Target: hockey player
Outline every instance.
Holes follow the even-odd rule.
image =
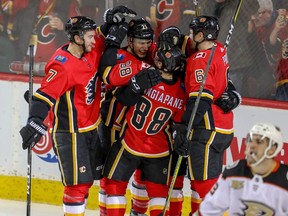
[[[147,70],[153,63],[153,57],[155,54],[156,45],[153,41],[154,33],[150,24],[145,19],[132,19],[129,23],[125,33],[125,23],[118,27],[114,25],[106,39],[106,49],[101,58],[101,61],[99,67],[99,72],[106,87],[104,99],[101,104],[101,116],[102,120],[99,126],[101,143],[105,148],[107,153],[113,143],[117,139],[120,128],[119,122],[125,110],[122,104],[119,104],[115,97],[113,95],[113,91],[118,87],[128,85],[130,78],[142,70],[150,73],[145,75],[147,75],[147,79],[151,79],[145,84],[152,86],[155,79],[156,84],[161,81],[161,76],[157,70]],[[100,211],[100,215],[105,215],[106,210],[105,179],[104,177],[100,182],[100,191],[99,195]],[[123,37],[123,33],[127,34],[127,38],[128,46],[120,48]]]
[[[146,72],[142,71],[132,77],[129,85],[115,91],[115,95],[118,101],[128,107],[123,122],[119,140],[113,143],[106,160],[103,173],[106,178],[107,208],[107,215],[124,215],[126,203],[125,196],[126,188],[129,180],[136,168],[140,168],[144,178],[147,191],[149,197],[150,215],[159,215],[162,211],[167,195],[168,190],[167,183],[169,179],[169,169],[170,153],[173,148],[171,134],[171,121],[179,122],[183,113],[186,96],[177,73],[178,69],[182,63],[182,58],[181,51],[176,47],[168,51],[158,51],[155,60],[155,66],[160,69],[162,76],[162,82],[150,88],[146,88]],[[117,203],[118,208],[114,208]]]
[[[187,59],[187,66],[185,78],[185,85],[186,93],[189,98],[186,106],[186,110],[182,118],[183,125],[176,126],[177,135],[175,139],[175,148],[176,152],[183,156],[191,156],[187,158],[189,175],[192,192],[191,205],[191,213],[195,212],[198,208],[201,201],[215,183],[222,170],[222,163],[224,150],[228,148],[233,138],[233,113],[229,110],[224,111],[214,103],[218,100],[228,87],[228,71],[229,67],[226,50],[223,45],[216,41],[220,29],[218,21],[215,17],[207,16],[200,16],[192,19],[190,25],[190,38],[198,51]],[[206,83],[204,86],[203,92],[200,97],[199,105],[193,122],[192,129],[189,140],[186,140],[187,126],[196,101],[210,54],[213,46],[215,46],[215,53],[208,71]]]
[[[103,163],[102,154],[98,140],[98,136],[96,128],[100,120],[100,102],[101,84],[99,78],[97,78],[97,68],[101,55],[104,50],[104,39],[111,25],[122,20],[122,19],[117,20],[118,14],[128,14],[134,12],[123,6],[114,9],[105,15],[107,22],[96,30],[96,25],[94,21],[87,17],[80,16],[72,17],[68,20],[65,26],[65,30],[69,39],[69,43],[64,45],[57,50],[48,63],[45,69],[46,76],[43,80],[40,87],[33,96],[28,122],[20,131],[23,140],[22,149],[32,148],[41,138],[46,133],[47,127],[42,123],[51,108],[52,110],[54,119],[52,123],[52,135],[53,147],[58,158],[62,181],[64,188],[63,203],[64,215],[84,215],[86,200],[88,196],[89,190],[93,183],[94,179],[100,179]]]
[[[282,135],[279,128],[269,123],[256,123],[251,129],[246,139],[246,158],[235,162],[233,165],[226,167],[222,175],[200,205],[200,215],[215,216],[222,215],[227,209],[230,215],[287,215],[288,209],[288,179],[287,181],[288,166],[280,163],[273,158],[282,150],[283,144]]]

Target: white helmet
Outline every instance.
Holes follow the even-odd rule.
[[[281,132],[279,128],[279,127],[273,125],[268,123],[256,123],[251,129],[249,134],[251,139],[252,139],[253,135],[259,135],[263,137],[260,139],[264,139],[265,137],[269,139],[269,142],[268,146],[265,151],[264,155],[254,164],[253,163],[254,166],[257,165],[265,159],[263,158],[272,158],[274,157],[282,150],[283,146],[283,140]],[[275,151],[272,155],[268,155],[267,152],[273,147],[271,146],[275,145],[276,143],[277,147]]]

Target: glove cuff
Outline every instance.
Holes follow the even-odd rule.
[[[238,100],[238,105],[235,107],[236,109],[239,105],[240,107],[240,104],[242,103],[242,99],[241,95],[236,91],[234,90],[232,91],[234,95],[235,95]]]
[[[45,134],[47,130],[47,126],[45,125],[41,122],[40,121],[40,120],[33,118],[35,119],[31,119],[28,124],[33,128],[39,133],[43,135]]]

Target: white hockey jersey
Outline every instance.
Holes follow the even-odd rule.
[[[278,163],[275,168],[268,176],[264,177],[257,175],[253,175],[245,160],[241,160],[236,162],[231,166],[225,169],[222,175],[200,205],[200,215],[207,216],[221,216],[224,212],[228,210],[228,215],[239,216],[288,216],[288,166],[283,164]]]

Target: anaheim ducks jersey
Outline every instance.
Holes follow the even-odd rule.
[[[88,53],[84,53],[81,58],[77,58],[69,53],[67,50],[68,45],[64,45],[55,52],[45,68],[46,75],[42,81],[41,86],[34,95],[34,99],[47,104],[51,107],[54,115],[53,130],[55,132],[83,132],[95,129],[100,119],[101,82],[97,75],[97,69],[101,55],[104,50],[104,37],[100,36],[100,32],[95,35],[96,44],[92,51]]]
[[[146,59],[139,59],[134,55],[130,53],[125,48],[117,50],[117,64],[106,67],[106,68],[103,74],[101,74],[103,82],[106,84],[109,90],[105,94],[104,98],[101,103],[101,117],[103,121],[106,126],[112,126],[115,122],[116,118],[119,117],[118,123],[121,121],[119,115],[123,116],[124,111],[123,109],[123,105],[119,104],[116,99],[113,95],[113,90],[117,87],[124,86],[128,84],[131,77],[135,75],[141,70],[150,67],[153,63],[153,58],[156,49],[156,45],[154,42],[149,49]]]
[[[226,210],[228,210],[229,215],[250,216],[262,215],[269,216],[288,216],[288,166],[277,162],[277,164],[273,171],[267,176],[263,177],[252,173],[250,167],[247,165],[246,160],[240,160],[230,167],[228,167],[224,170],[223,174],[211,190],[206,196],[200,206],[200,214],[207,216],[219,216]]]
[[[121,141],[125,149],[134,155],[150,158],[156,158],[168,156],[172,148],[172,141],[170,125],[174,122],[181,122],[181,118],[184,112],[184,106],[186,102],[186,97],[183,85],[181,85],[180,79],[171,81],[168,81],[163,79],[161,83],[149,89],[146,89],[144,94],[138,102],[133,106],[129,107],[128,112],[127,110],[120,134],[122,138]]]
[[[214,55],[212,59],[211,63],[202,94],[200,99],[206,100],[210,100],[214,101],[218,99],[224,92],[227,87],[228,83],[228,70],[229,66],[228,61],[226,50],[222,44],[216,42],[216,47]],[[187,61],[185,80],[185,87],[188,97],[192,97],[196,99],[198,95],[205,71],[207,63],[211,53],[211,49],[207,50],[199,51],[190,56]],[[219,132],[226,133],[233,133],[233,112],[224,113],[221,108],[217,106],[212,103],[211,108],[204,114],[203,118],[199,124],[200,125],[194,126],[204,128],[208,130],[215,130]]]

